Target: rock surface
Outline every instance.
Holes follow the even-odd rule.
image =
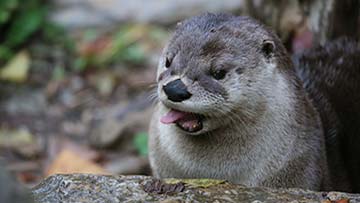
[[[315,192],[299,189],[277,189],[261,188],[249,188],[239,185],[232,184],[219,180],[210,180],[206,179],[188,180],[173,179],[159,180],[145,176],[107,176],[83,174],[74,174],[70,175],[58,175],[52,176],[46,179],[32,190],[33,195],[37,201],[42,203],[49,202],[149,202],[229,202],[251,202],[255,203],[266,202],[295,202],[299,203],[320,202],[324,203],[341,202],[360,202],[360,195],[335,192]]]

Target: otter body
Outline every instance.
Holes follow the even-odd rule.
[[[357,41],[345,38],[341,38],[336,40],[314,48],[294,57],[295,67],[297,74],[301,80],[305,89],[316,109],[320,115],[326,143],[326,150],[328,165],[330,172],[329,176],[333,183],[331,189],[350,192],[360,192],[360,146],[360,61],[360,47]]]
[[[164,50],[159,63],[157,78],[159,100],[150,125],[150,162],[154,175],[160,178],[209,178],[224,179],[249,186],[286,187],[297,187],[317,190],[322,189],[326,190],[333,189],[329,174],[322,121],[318,111],[309,97],[284,47],[276,35],[253,19],[222,14],[205,14],[186,20],[179,24],[172,38]]]

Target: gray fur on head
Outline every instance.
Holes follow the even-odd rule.
[[[265,27],[249,17],[237,17],[230,15],[208,13],[188,19],[178,25],[173,36],[165,48],[159,63],[157,78],[159,102],[153,116],[150,128],[150,162],[155,176],[162,178],[174,177],[179,178],[211,178],[226,179],[232,182],[253,186],[284,187],[298,187],[318,190],[328,188],[327,169],[323,133],[319,116],[307,97],[295,72],[291,61],[278,37]],[[172,124],[163,124],[158,120],[171,109],[204,115],[203,129],[194,133],[185,132]],[[192,96],[187,100],[180,102],[170,102],[161,87],[176,79],[181,79]]]

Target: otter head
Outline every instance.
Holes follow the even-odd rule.
[[[249,121],[260,114],[265,108],[268,94],[271,94],[272,85],[277,82],[276,75],[279,71],[278,57],[286,54],[278,38],[257,22],[247,17],[238,17],[222,14],[204,14],[179,23],[174,34],[165,49],[159,63],[157,77],[159,98],[166,110],[159,120],[164,124],[171,125],[187,134],[203,134],[225,126],[230,125],[234,122],[242,122]]]

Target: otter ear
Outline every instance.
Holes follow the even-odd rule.
[[[165,58],[165,67],[168,68],[171,66],[172,60],[172,58],[171,60],[168,56],[166,57]]]
[[[276,46],[275,48],[275,43],[273,41],[269,40],[264,40],[262,44],[262,48],[261,50],[265,57],[267,58],[271,58],[273,56]]]

